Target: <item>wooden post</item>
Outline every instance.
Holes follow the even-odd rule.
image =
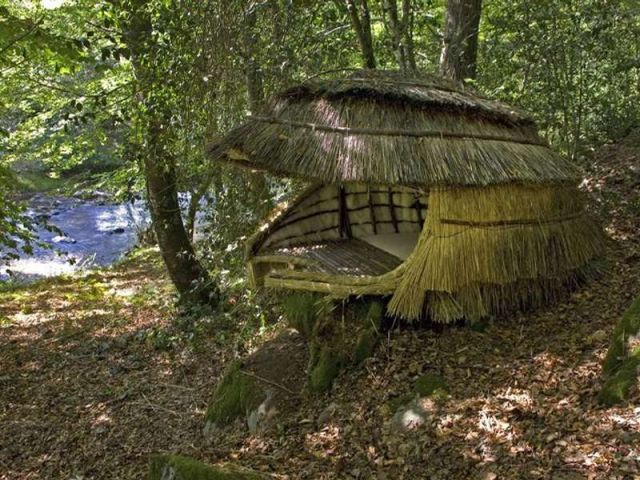
[[[346,203],[346,194],[345,189],[342,184],[339,188],[339,213],[340,237],[349,239],[352,238],[352,235],[349,217],[348,210]]]
[[[372,224],[373,234],[377,234],[377,229],[376,220],[375,209],[373,205],[372,197],[371,192],[371,186],[369,185],[367,186],[368,192],[368,203],[370,215],[370,219]]]
[[[399,233],[398,221],[397,219],[393,201],[393,192],[391,188],[392,187],[388,187],[388,196],[390,213],[392,222],[396,233]]]

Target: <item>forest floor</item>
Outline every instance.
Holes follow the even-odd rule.
[[[595,400],[602,384],[600,364],[615,324],[640,290],[640,135],[617,145],[604,147],[595,154],[584,187],[593,194],[611,239],[609,268],[601,279],[575,292],[567,302],[536,312],[497,320],[482,332],[466,328],[448,328],[441,332],[405,328],[390,330],[375,352],[359,369],[341,373],[329,394],[303,397],[298,408],[282,416],[278,429],[250,436],[244,427],[232,428],[208,443],[203,436],[204,413],[219,376],[233,359],[252,351],[283,328],[276,306],[255,304],[242,297],[229,295],[224,313],[179,311],[156,251],[141,251],[113,268],[76,277],[47,280],[29,286],[0,289],[0,480],[60,479],[71,480],[144,478],[150,453],[175,452],[210,463],[232,461],[288,479],[562,479],[640,479],[640,395],[636,389],[628,405],[603,409]],[[448,400],[434,406],[428,421],[415,431],[401,434],[389,431],[391,399],[408,393],[417,376],[431,372],[444,376],[451,390]],[[333,403],[335,412],[328,421],[319,426],[317,416]]]

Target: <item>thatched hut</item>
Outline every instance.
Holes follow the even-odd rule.
[[[248,253],[251,281],[261,286],[324,292],[337,296],[364,295],[391,295],[388,313],[412,320],[425,315],[438,322],[448,322],[461,318],[472,319],[549,302],[591,274],[603,247],[601,231],[584,212],[582,196],[576,188],[580,175],[573,165],[548,147],[528,115],[502,103],[486,99],[471,90],[436,77],[404,78],[395,73],[363,71],[342,79],[308,81],[275,96],[260,116],[253,116],[208,150],[214,158],[288,177],[300,177],[316,183],[288,205],[282,206],[249,242]]]

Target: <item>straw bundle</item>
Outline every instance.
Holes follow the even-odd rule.
[[[603,253],[603,238],[600,229],[583,212],[583,200],[577,189],[548,186],[503,185],[483,188],[440,188],[432,190],[429,200],[430,212],[418,245],[407,262],[408,266],[389,306],[390,312],[406,318],[417,318],[427,312],[438,321],[449,322],[462,317],[477,318],[523,306],[539,304],[562,290],[561,285],[570,284],[585,275],[593,261]]]

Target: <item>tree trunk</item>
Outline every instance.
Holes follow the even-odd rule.
[[[264,92],[262,74],[258,60],[256,58],[256,44],[257,40],[256,29],[257,18],[256,5],[250,3],[245,11],[244,39],[245,73],[248,97],[249,111],[254,115],[258,113],[264,99]]]
[[[371,25],[370,14],[367,0],[360,0],[359,9],[356,4],[356,0],[346,0],[346,7],[351,19],[351,22],[357,36],[361,48],[361,52],[363,60],[363,64],[365,68],[376,69],[376,64],[371,31]]]
[[[382,0],[382,4],[385,20],[385,25],[391,35],[392,42],[392,46],[399,68],[403,71],[415,71],[416,67],[415,56],[413,47],[412,28],[411,29],[413,12],[410,0],[402,0],[402,17],[400,17],[398,9],[397,0]]]
[[[184,226],[179,206],[176,183],[175,160],[168,144],[166,126],[170,124],[168,108],[158,100],[152,104],[148,104],[149,90],[154,88],[161,89],[164,81],[155,70],[155,66],[159,62],[157,46],[152,43],[152,24],[145,7],[146,1],[142,0],[127,5],[116,4],[127,9],[129,20],[124,29],[124,38],[130,50],[136,81],[137,100],[143,107],[142,120],[144,135],[144,141],[141,151],[144,166],[149,208],[153,226],[161,253],[171,279],[181,297],[186,300],[210,303],[217,299],[215,288],[211,288],[208,274],[198,261]]]
[[[144,152],[144,162],[149,208],[151,215],[152,223],[160,249],[170,277],[181,298],[191,301],[210,303],[215,298],[211,293],[207,272],[197,260],[194,250],[184,226],[180,210],[176,186],[176,176],[174,162],[169,158],[163,158],[162,153],[155,151],[163,144],[160,137],[164,134],[158,123],[153,123],[148,134],[149,151]]]
[[[445,76],[461,82],[467,79],[474,79],[476,75],[478,40],[478,35],[482,4],[482,0],[448,0],[445,24],[444,40],[440,64],[440,73]]]
[[[405,59],[407,63],[407,68],[414,72],[417,71],[417,67],[415,55],[415,51],[413,37],[413,28],[414,12],[411,4],[411,0],[403,0],[403,11],[404,37]]]

